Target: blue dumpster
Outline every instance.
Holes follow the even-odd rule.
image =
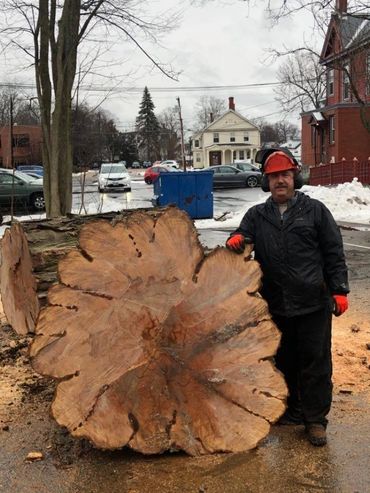
[[[155,203],[160,206],[172,204],[187,212],[191,218],[196,219],[213,218],[213,171],[188,171],[186,172],[176,172],[162,173],[154,183],[154,189]]]

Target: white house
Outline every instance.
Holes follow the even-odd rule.
[[[301,162],[301,140],[291,139],[286,142],[287,143],[280,144],[280,147],[284,147],[288,149],[292,154],[298,162]]]
[[[235,110],[234,97],[229,97],[229,109],[221,116],[192,137],[193,163],[193,168],[201,168],[223,164],[231,164],[237,160],[251,160],[252,163],[256,154],[260,146],[260,132],[257,127]]]

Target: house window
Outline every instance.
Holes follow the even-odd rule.
[[[234,150],[233,153],[233,161],[237,159],[237,151]]]
[[[311,147],[315,147],[316,135],[316,127],[315,125],[311,125]]]
[[[244,134],[243,138],[244,142],[249,142],[249,134],[248,132],[244,132]]]
[[[219,133],[213,133],[213,142],[215,143],[219,143]]]
[[[335,117],[336,116],[333,115],[329,116],[329,142],[330,144],[334,144],[335,142]]]
[[[342,74],[342,99],[345,100],[349,99],[350,95],[350,90],[349,71],[350,69],[349,64],[346,64],[343,69]]]
[[[30,145],[29,136],[28,134],[21,134],[13,136],[13,147],[27,147]]]
[[[235,134],[236,133],[232,132],[230,134],[230,142],[235,142]]]
[[[334,94],[334,69],[330,69],[327,73],[327,96],[333,96]]]
[[[247,159],[250,159],[251,157],[251,151],[249,150],[247,150]]]
[[[195,140],[194,143],[194,145],[197,149],[199,146],[199,140]]]
[[[244,160],[244,150],[240,150],[239,153],[239,158],[240,160]]]
[[[201,158],[200,155],[197,154],[196,157],[196,161],[197,163],[201,162]]]

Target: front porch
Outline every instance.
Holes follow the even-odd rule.
[[[252,164],[254,162],[255,156],[258,150],[258,147],[254,147],[250,145],[245,145],[244,144],[231,146],[232,145],[213,145],[209,147],[204,150],[204,161],[205,167],[224,164],[231,164],[238,160],[251,160]]]

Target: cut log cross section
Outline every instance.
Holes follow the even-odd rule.
[[[270,425],[284,413],[287,390],[282,376],[271,363],[280,341],[280,334],[271,320],[266,303],[258,294],[261,280],[259,263],[249,259],[250,250],[244,255],[236,255],[223,248],[216,248],[206,257],[194,227],[186,214],[173,207],[157,217],[141,212],[131,213],[113,226],[105,221],[91,222],[80,229],[79,248],[71,250],[59,263],[59,283],[49,290],[47,307],[41,311],[36,328],[36,337],[31,348],[32,363],[35,370],[59,380],[51,411],[59,424],[67,427],[74,436],[89,438],[98,448],[113,449],[127,445],[144,454],[162,453],[167,450],[183,450],[192,455],[227,451],[236,452],[253,448],[268,434]]]

